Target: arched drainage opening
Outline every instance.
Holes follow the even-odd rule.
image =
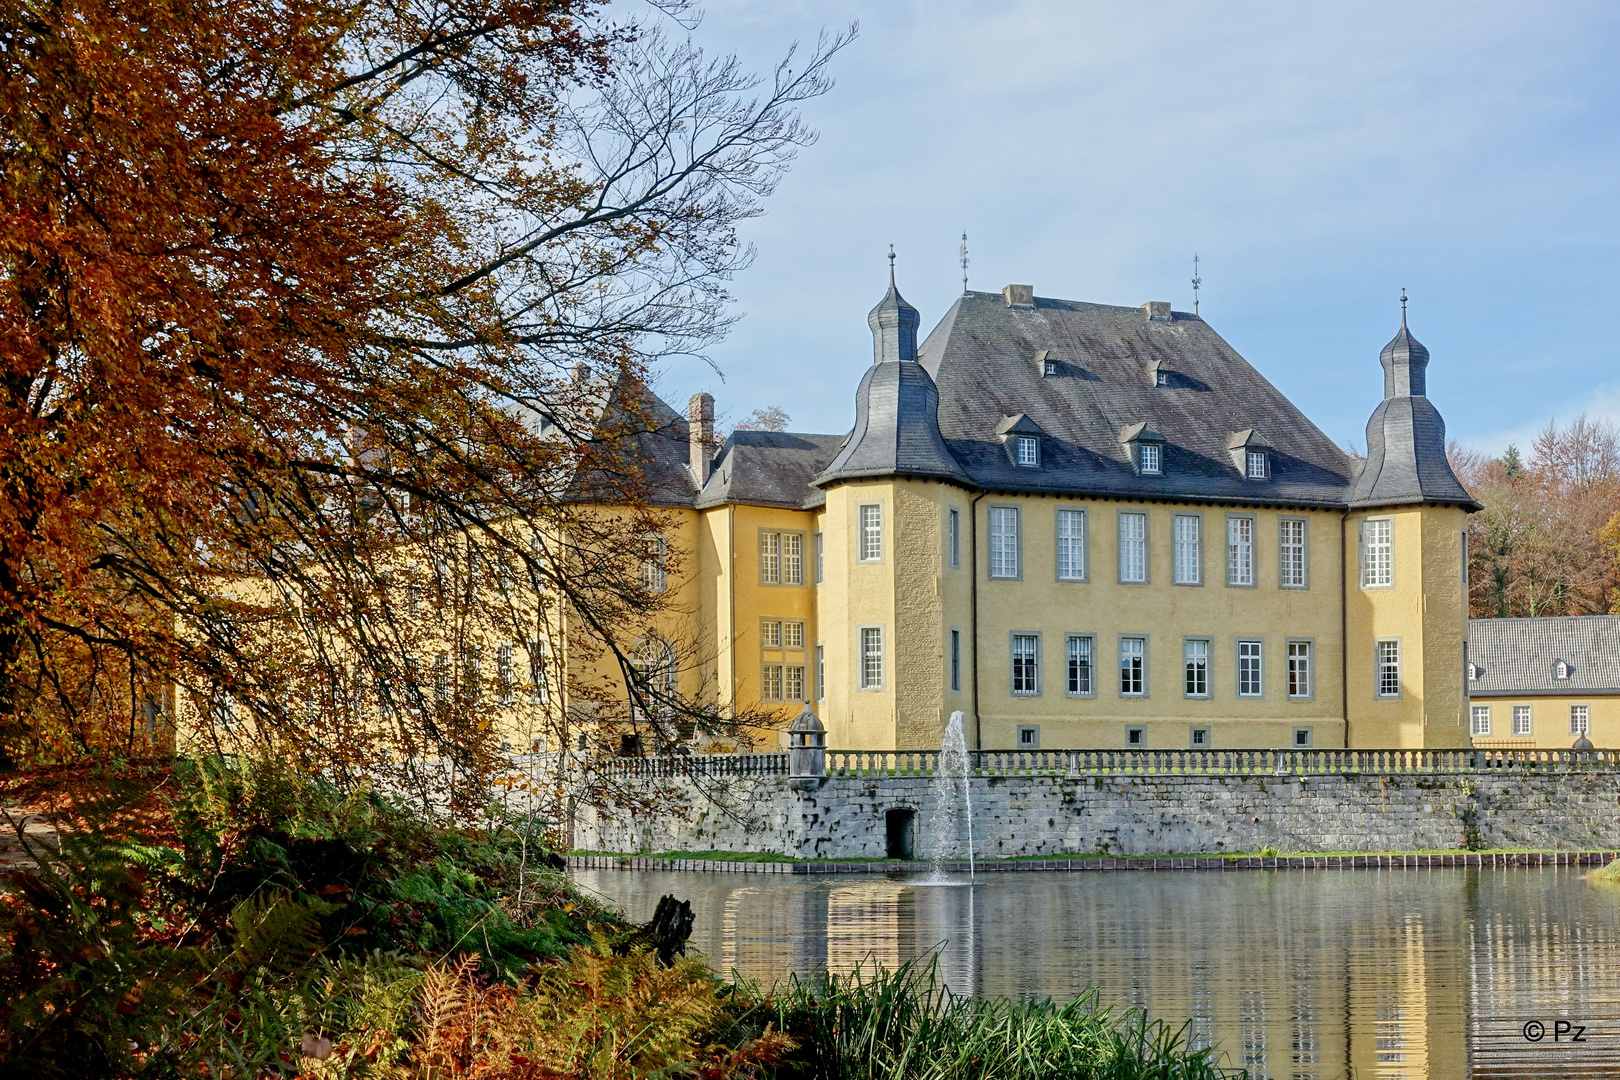
[[[914,858],[915,810],[908,808],[888,810],[885,815],[886,835],[886,854],[888,858],[906,860]]]

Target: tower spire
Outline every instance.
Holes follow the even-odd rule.
[[[1405,289],[1403,286],[1400,297],[1401,307],[1402,328],[1405,329],[1407,325],[1407,305],[1408,297]]]
[[[967,244],[967,235],[964,231],[961,236],[961,244],[959,250],[960,263],[962,271],[962,283],[964,296],[968,291],[968,278],[969,256]]]
[[[892,242],[889,246],[889,251],[887,256],[889,263],[889,269],[890,285],[892,289],[895,285],[895,271],[894,266],[896,256]]]
[[[1198,294],[1201,286],[1201,276],[1199,270],[1200,256],[1195,252],[1194,261],[1194,274],[1191,281],[1194,297],[1193,312],[1196,316],[1199,312],[1199,298]]]

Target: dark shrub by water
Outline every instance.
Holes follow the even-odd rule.
[[[794,981],[774,998],[778,1026],[801,1044],[792,1059],[802,1064],[779,1075],[829,1080],[1198,1080],[1247,1075],[1218,1067],[1212,1051],[1186,1048],[1186,1024],[1176,1029],[1136,1011],[1117,1012],[1100,1006],[1094,990],[1064,1005],[1045,1000],[982,999],[954,994],[939,977],[934,958],[906,963],[895,971],[880,969]]]

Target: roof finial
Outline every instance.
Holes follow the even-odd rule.
[[[1402,328],[1405,329],[1407,325],[1407,304],[1408,298],[1404,286],[1401,291],[1400,300],[1402,307]]]
[[[964,231],[961,237],[961,245],[959,249],[960,262],[962,271],[963,294],[968,293],[968,278],[969,256],[967,245],[967,235]]]
[[[1194,261],[1194,274],[1191,280],[1194,296],[1194,314],[1197,315],[1199,311],[1199,300],[1198,293],[1201,286],[1201,276],[1199,272],[1199,265],[1200,259],[1199,255],[1195,252]]]
[[[894,245],[891,243],[889,247],[889,252],[887,257],[889,262],[890,281],[891,289],[895,284],[895,274],[894,267],[895,257]]]

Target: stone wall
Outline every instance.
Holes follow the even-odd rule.
[[[975,776],[972,787],[975,854],[986,859],[1102,852],[1135,856],[1256,851],[1268,845],[1283,851],[1404,851],[1460,848],[1609,849],[1620,845],[1620,772],[1595,771],[1536,775],[1351,774],[1347,775],[1070,777],[1043,775]],[[886,857],[888,811],[914,811],[913,849],[919,856],[930,849],[934,802],[928,777],[830,777],[820,782],[761,775],[684,785],[685,815],[584,811],[574,824],[574,847],[605,852],[721,851],[762,852],[821,859]]]

